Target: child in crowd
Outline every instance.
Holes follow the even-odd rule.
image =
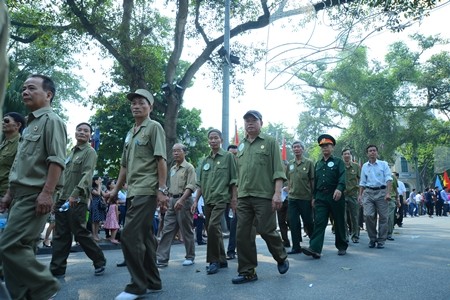
[[[120,244],[120,242],[116,239],[116,235],[118,230],[120,227],[118,222],[119,218],[119,214],[117,202],[117,199],[112,200],[110,197],[109,202],[109,206],[108,211],[106,216],[106,220],[104,224],[104,228],[107,230],[110,230],[110,242],[114,244]]]

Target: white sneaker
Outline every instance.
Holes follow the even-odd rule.
[[[189,259],[186,259],[183,263],[182,265],[185,266],[189,266],[194,264],[194,261]]]
[[[138,298],[143,296],[144,295],[140,295],[128,293],[124,291],[125,292],[121,292],[117,297],[116,295],[115,300],[133,300],[138,299]]]

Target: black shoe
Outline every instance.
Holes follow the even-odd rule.
[[[257,274],[255,273],[251,275],[249,275],[239,274],[238,276],[233,278],[232,281],[233,284],[241,284],[250,282],[258,280]]]
[[[291,255],[292,254],[297,254],[302,253],[301,247],[300,249],[292,249],[292,250],[287,252],[287,254]]]
[[[125,267],[127,265],[125,259],[124,261],[116,264],[117,267]]]
[[[235,253],[229,253],[228,255],[227,253],[226,259],[229,260],[235,259],[236,255]]]
[[[206,245],[207,244],[206,241],[201,241],[197,243],[199,246],[202,245]]]
[[[378,250],[379,249],[383,249],[384,247],[384,243],[382,243],[378,242],[377,245]]]
[[[369,248],[375,248],[375,242],[374,241],[370,241],[369,244]]]
[[[290,242],[288,239],[287,241],[283,241],[283,244],[285,248],[290,248],[291,246]]]
[[[387,237],[387,240],[394,241],[395,239],[391,237]]]
[[[355,238],[352,238],[352,242],[355,243],[359,243],[359,239]]]
[[[341,256],[346,255],[346,250],[338,250],[338,255]]]
[[[322,255],[314,251],[310,248],[302,248],[302,252],[306,255],[308,256],[312,256],[315,259],[320,259],[321,256]]]
[[[222,268],[228,268],[228,263],[226,262],[220,262],[219,267]]]
[[[289,269],[289,262],[287,258],[282,262],[277,264],[277,267],[280,274],[285,274]]]
[[[210,263],[209,267],[208,265],[207,267],[207,271],[206,271],[208,275],[214,274],[218,272],[220,267],[219,264],[220,263]]]

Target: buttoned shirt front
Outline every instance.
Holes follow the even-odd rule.
[[[127,197],[133,197],[137,195],[156,195],[158,187],[157,157],[166,158],[166,150],[165,133],[161,125],[157,122],[147,118],[135,133],[132,127],[126,136],[124,148],[122,155],[121,164],[126,170],[126,177],[128,188]]]
[[[289,192],[288,197],[292,199],[308,200],[312,200],[313,195],[313,191],[311,188],[311,184],[314,180],[315,173],[314,166],[313,162],[306,158],[302,157],[300,161],[293,159],[289,164],[286,171],[286,176],[288,180]]]
[[[387,162],[377,159],[374,163],[366,162],[363,166],[361,171],[361,175],[360,186],[365,187],[377,188],[382,186],[386,186],[388,181],[392,181],[392,177],[391,172],[387,163]]]
[[[333,193],[335,189],[337,189],[342,192],[346,189],[345,181],[346,182],[344,161],[337,157],[331,156],[325,161],[323,157],[316,163],[315,168],[315,196],[318,192],[325,191],[329,193]]]
[[[14,161],[17,151],[20,136],[19,132],[18,134],[9,139],[5,139],[0,146],[0,196],[4,195],[8,188],[9,180],[8,181],[10,170]]]
[[[65,163],[67,140],[66,126],[57,114],[49,107],[44,107],[33,112],[28,115],[28,123],[22,134],[19,144],[18,150],[9,176],[11,192],[15,195],[23,195],[37,193],[41,191],[47,179],[48,169],[49,164],[52,163],[59,165],[63,170],[65,167]],[[62,173],[56,186],[56,190],[60,190],[63,186],[64,182],[64,177]]]
[[[346,196],[350,196],[357,197],[358,195],[359,187],[359,183],[361,175],[361,171],[359,165],[353,162],[348,163],[350,164],[345,164],[346,172],[346,185],[345,194]]]
[[[92,183],[93,171],[95,167],[97,159],[97,155],[95,151],[87,141],[85,144],[74,146],[66,160],[66,167],[64,171],[65,180],[65,184],[61,194],[60,198],[66,200],[70,197],[79,198],[81,202],[86,203],[89,198],[91,185]]]
[[[179,195],[183,194],[186,189],[190,189],[193,193],[196,189],[196,177],[195,168],[185,160],[179,165],[174,165],[170,170],[169,174],[170,180],[169,189],[169,193],[173,195]]]
[[[231,198],[231,187],[237,183],[237,169],[235,156],[233,154],[222,149],[221,149],[213,156],[212,152],[206,157],[201,165],[198,185],[201,189],[206,204],[229,203]]]
[[[251,142],[245,137],[238,147],[238,197],[257,197],[261,198],[272,199],[275,192],[275,180],[279,179],[286,180],[286,177],[282,162],[280,149],[278,144],[273,137],[260,134]]]

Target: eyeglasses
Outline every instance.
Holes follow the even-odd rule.
[[[10,123],[10,119],[9,118],[5,118],[4,117],[3,122],[7,124]]]

